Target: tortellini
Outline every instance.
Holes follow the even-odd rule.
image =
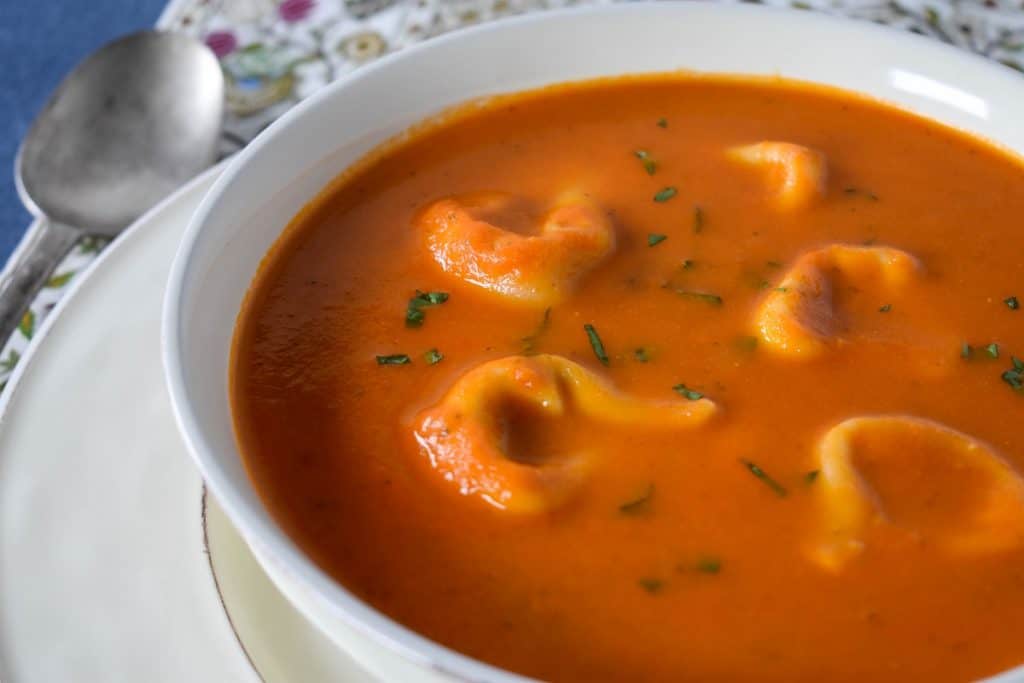
[[[599,461],[599,453],[585,451],[551,457],[546,454],[532,454],[528,461],[514,459],[508,450],[509,413],[528,411],[557,419],[571,412],[597,422],[643,430],[665,430],[684,429],[703,424],[716,413],[716,405],[706,397],[695,401],[642,399],[621,394],[594,373],[563,357],[552,355],[512,356],[483,363],[460,377],[438,404],[420,413],[415,419],[414,436],[435,475],[461,493],[512,514],[533,514],[552,509],[568,499]]]
[[[597,205],[578,194],[567,194],[541,219],[538,234],[521,234],[491,223],[492,216],[501,216],[516,200],[509,195],[500,193],[485,193],[466,197],[442,199],[432,204],[417,217],[417,226],[433,259],[445,272],[463,281],[490,291],[505,299],[540,306],[550,306],[566,297],[578,279],[605,260],[615,248],[615,230],[609,218]]]
[[[796,144],[777,141],[763,141],[757,143],[729,148],[726,152],[730,158],[745,164],[763,169],[770,186],[776,206],[784,210],[798,209],[810,205],[825,194],[827,187],[827,162],[824,154],[817,150]]]
[[[867,283],[889,292],[900,291],[922,272],[922,266],[915,257],[901,250],[887,247],[836,244],[802,254],[774,289],[770,291],[757,309],[754,318],[755,332],[769,349],[787,356],[806,358],[818,356],[830,348],[851,341],[857,337],[857,330],[851,329],[835,305],[834,292],[837,283]]]
[[[907,416],[877,416],[849,418],[830,429],[818,444],[817,454],[820,477],[815,485],[822,516],[811,547],[811,557],[822,566],[835,572],[866,549],[871,532],[881,525],[896,530],[953,556],[973,556],[1010,549],[1024,543],[1024,479],[990,447],[967,435],[932,421]],[[896,467],[903,487],[887,496],[865,474],[865,470],[880,472]]]

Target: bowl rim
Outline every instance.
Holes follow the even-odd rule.
[[[195,212],[184,233],[172,265],[163,301],[161,328],[161,355],[172,411],[187,451],[226,513],[260,560],[325,601],[347,624],[407,660],[458,680],[503,683],[529,683],[536,680],[489,664],[436,642],[390,617],[357,596],[317,566],[271,518],[262,519],[238,491],[232,477],[219,466],[192,405],[183,359],[184,295],[202,234],[210,228],[209,219],[226,192],[255,156],[285,130],[301,124],[304,117],[353,84],[371,78],[399,62],[417,59],[421,54],[478,35],[512,30],[570,15],[612,17],[627,13],[663,13],[678,19],[710,13],[739,16],[785,15],[790,22],[801,22],[811,31],[821,27],[866,42],[875,39],[918,52],[928,50],[953,62],[982,69],[1024,95],[1024,81],[1015,70],[996,61],[936,39],[863,20],[767,5],[699,3],[688,0],[644,0],[532,12],[451,31],[389,54],[335,80],[293,106],[232,157]],[[1024,676],[1024,667],[997,675],[1001,680],[1006,674]],[[848,92],[866,94],[850,86]],[[985,140],[1000,146],[999,140]]]

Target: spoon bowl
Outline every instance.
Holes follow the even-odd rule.
[[[223,75],[215,55],[203,44],[182,34],[147,31],[129,35],[106,45],[75,68],[58,87],[30,129],[16,156],[15,181],[23,202],[40,220],[25,239],[0,277],[0,344],[7,342],[32,299],[73,245],[84,235],[114,237],[157,202],[215,160],[223,110]]]
[[[16,175],[23,201],[34,213],[74,227],[84,233],[114,235],[182,183],[213,162],[221,123],[223,79],[217,60],[205,46],[184,35],[151,31],[133,34],[110,43],[78,66],[61,84],[34,123],[22,145],[16,161]]]

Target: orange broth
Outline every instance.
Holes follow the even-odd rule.
[[[231,382],[237,435],[251,478],[274,518],[319,566],[374,607],[442,644],[512,671],[555,681],[776,680],[962,680],[993,674],[1024,661],[1024,542],[969,556],[947,552],[928,540],[981,497],[985,483],[947,458],[872,451],[861,472],[895,516],[866,530],[864,551],[835,571],[823,568],[807,554],[821,515],[816,443],[830,427],[852,416],[894,414],[924,418],[979,439],[1017,470],[1024,469],[1024,396],[1013,388],[1012,354],[1024,359],[1024,311],[1006,302],[1014,294],[1024,303],[1024,170],[1021,161],[973,138],[882,104],[802,83],[665,75],[570,84],[496,99],[456,111],[360,164],[297,216],[262,265],[238,321]],[[515,515],[459,491],[431,468],[413,435],[416,414],[438,403],[458,378],[485,361],[529,353],[557,354],[586,368],[625,395],[682,402],[678,384],[717,403],[720,412],[706,425],[667,431],[633,429],[573,413],[555,419],[517,410],[504,417],[510,452],[525,461],[578,448],[594,453],[596,464],[567,501],[536,514]],[[417,236],[416,219],[433,200],[488,190],[521,197],[526,227],[566,189],[577,189],[605,211],[615,229],[615,252],[577,280],[567,298],[545,307],[510,301],[443,272]],[[858,336],[818,359],[793,359],[768,351],[750,319],[800,254],[833,243],[895,246],[919,259],[924,273],[910,288],[889,292],[874,282],[840,282],[834,298]],[[821,201],[795,211],[770,206],[764,173],[729,161],[722,150],[760,140],[784,140],[821,151],[829,163]],[[407,308],[417,290],[446,292],[447,302],[423,307],[420,327],[406,326]],[[596,356],[583,324],[591,324],[607,350],[607,367]],[[408,365],[379,365],[376,355],[409,354]],[[432,365],[423,355],[434,348],[444,357]],[[671,186],[675,195],[657,202],[654,195]],[[637,150],[655,163],[649,174]]]

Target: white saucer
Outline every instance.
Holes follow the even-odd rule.
[[[77,283],[37,335],[0,401],[0,680],[10,683],[214,682],[218,683],[366,681],[370,678],[296,612],[267,579],[228,520],[213,503],[205,504],[202,482],[181,445],[163,385],[159,345],[160,305],[170,263],[188,218],[219,172],[217,168],[197,179],[141,219]]]

